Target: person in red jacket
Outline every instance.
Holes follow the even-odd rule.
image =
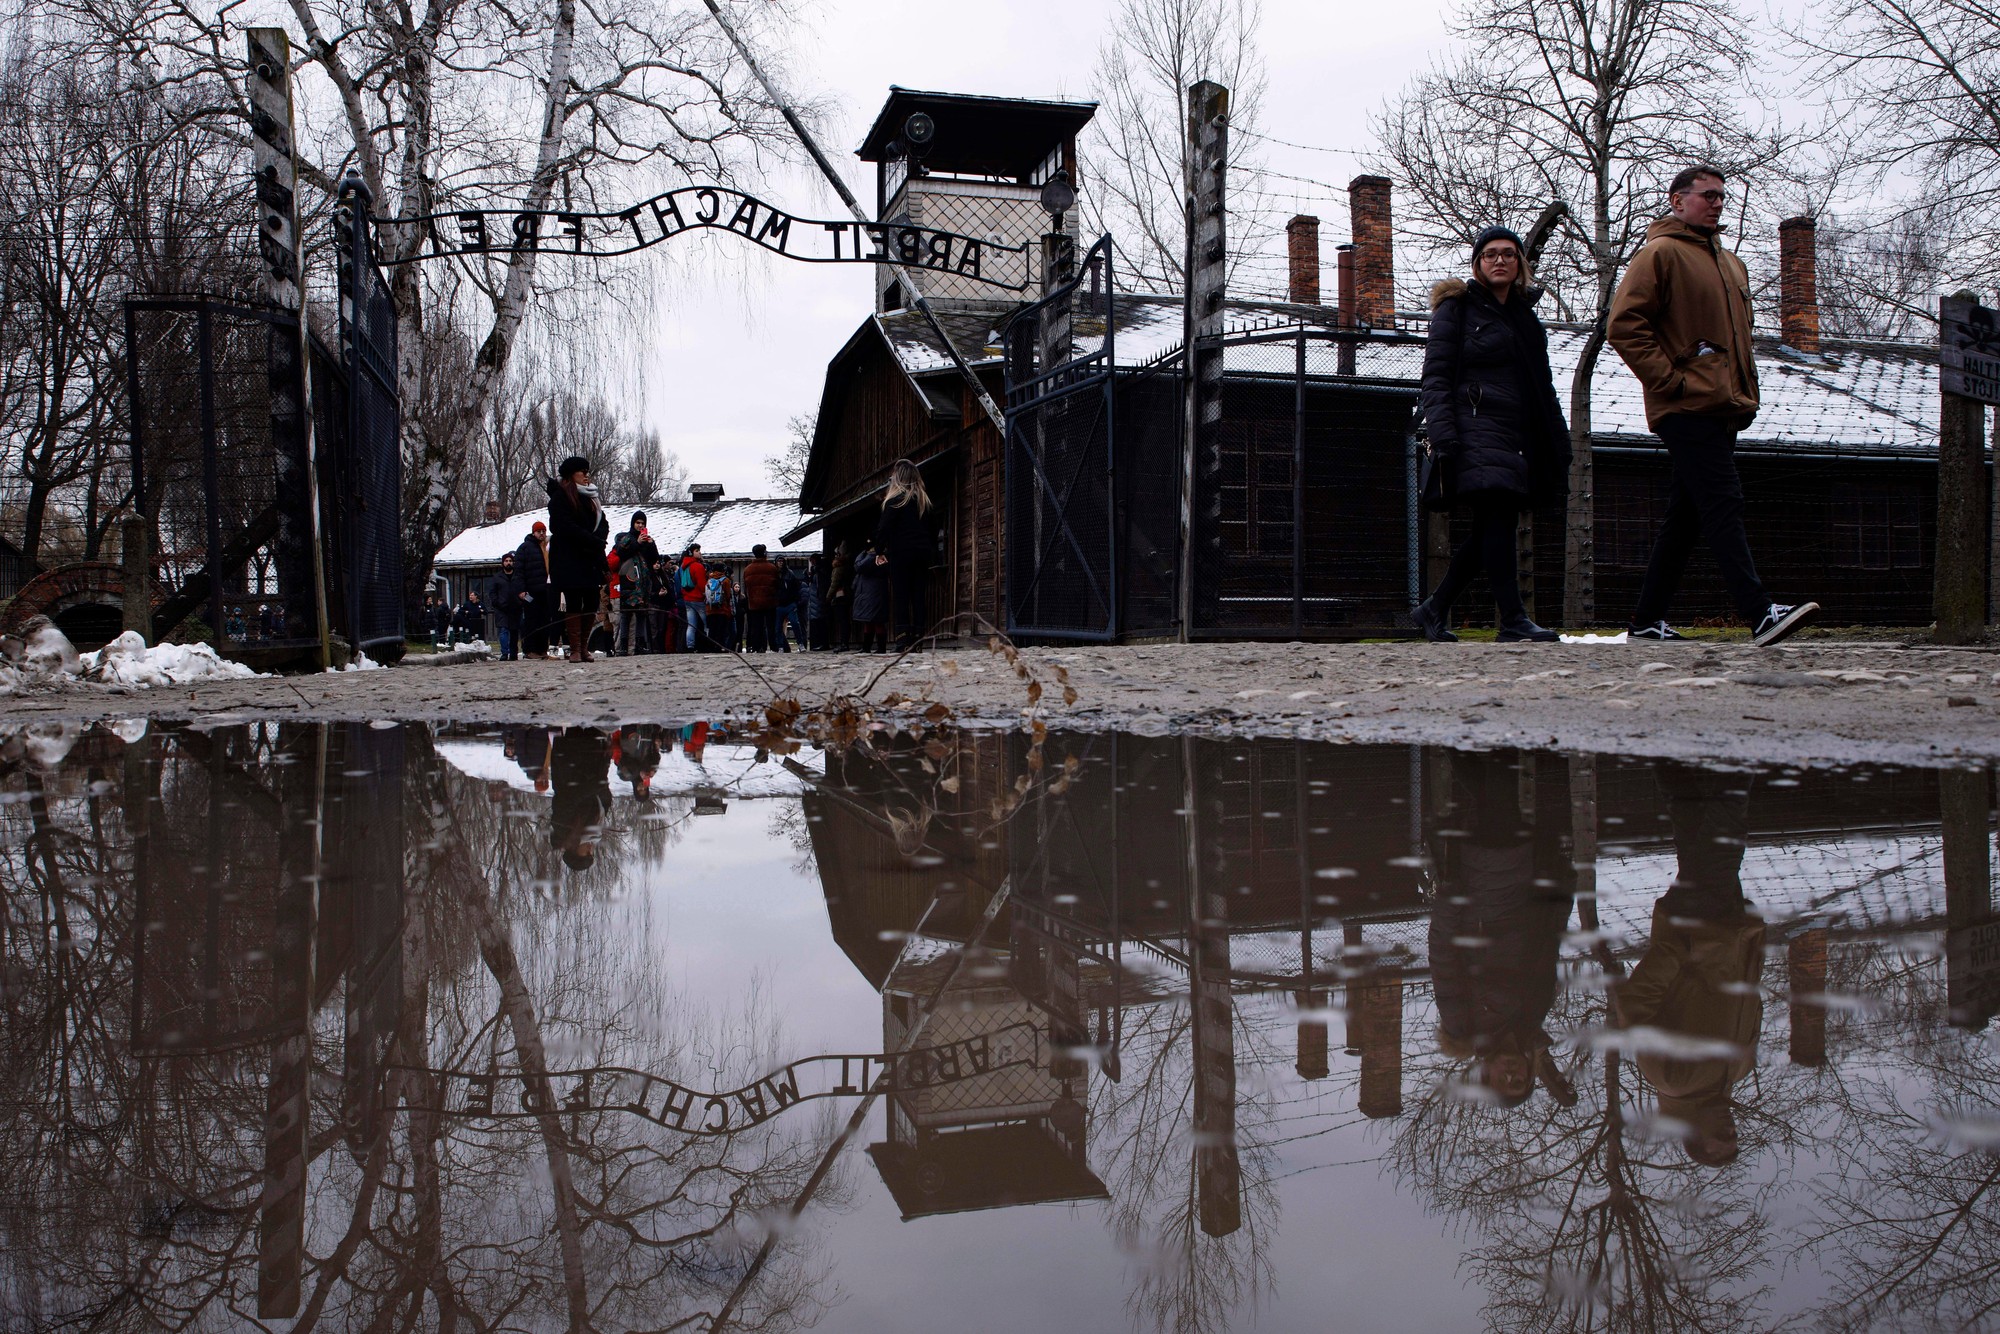
[[[777,620],[781,574],[779,566],[768,558],[767,546],[760,543],[753,546],[753,560],[744,566],[740,580],[743,597],[747,646],[750,651],[767,652],[775,645],[778,651],[785,651]]]
[[[676,578],[687,626],[686,644],[689,651],[695,651],[709,632],[706,602],[707,573],[698,543],[690,543],[680,562]]]

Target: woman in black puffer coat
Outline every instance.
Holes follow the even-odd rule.
[[[1566,495],[1570,455],[1568,428],[1553,385],[1546,333],[1533,308],[1541,291],[1529,285],[1523,244],[1514,232],[1496,225],[1482,232],[1473,245],[1473,281],[1447,280],[1436,285],[1421,385],[1421,404],[1430,441],[1449,474],[1448,494],[1471,505],[1475,525],[1432,596],[1412,610],[1413,622],[1431,641],[1456,641],[1448,627],[1451,604],[1483,567],[1501,613],[1500,642],[1554,642],[1559,636],[1528,619],[1518,584],[1515,549],[1518,515],[1532,505],[1552,503]]]
[[[573,455],[560,464],[557,478],[548,481],[549,515],[548,579],[553,590],[561,594],[571,662],[592,662],[588,647],[589,622],[595,617],[608,576],[605,556],[609,538],[609,524],[591,479],[588,460]]]

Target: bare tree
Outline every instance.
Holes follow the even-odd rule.
[[[1991,0],[1844,0],[1819,13],[1816,24],[1798,38],[1814,62],[1813,76],[1834,91],[1836,111],[1865,152],[1870,184],[1878,186],[1898,174],[1914,176],[1919,187],[1907,208],[1891,215],[1886,230],[1920,226],[1932,250],[1940,252],[1940,283],[1924,295],[1924,305],[1942,288],[1984,277],[1989,284],[2000,246],[1993,238],[2000,221],[2000,45],[2000,5]]]
[[[780,496],[793,497],[801,494],[817,423],[816,412],[794,415],[787,423],[787,439],[780,453],[765,456],[764,467],[766,475]]]
[[[657,432],[649,428],[623,434],[616,443],[616,451],[600,470],[603,479],[600,483],[608,502],[642,504],[680,501],[686,498],[688,471],[676,454],[665,446]]]
[[[1375,118],[1384,170],[1397,180],[1405,198],[1404,220],[1418,246],[1456,263],[1479,228],[1497,221],[1521,225],[1554,199],[1573,206],[1572,220],[1535,275],[1549,289],[1556,316],[1590,325],[1569,387],[1573,461],[1566,539],[1565,623],[1582,624],[1595,619],[1592,567],[1593,486],[1591,388],[1618,275],[1664,207],[1664,185],[1678,167],[1702,160],[1739,173],[1772,161],[1781,145],[1745,123],[1736,100],[1749,64],[1742,19],[1728,0],[1476,0],[1455,23],[1464,50],[1416,80]]]
[[[1186,128],[1186,89],[1204,78],[1230,89],[1230,125],[1235,132],[1255,132],[1265,86],[1264,66],[1256,44],[1261,18],[1261,0],[1121,0],[1109,37],[1100,50],[1094,81],[1101,107],[1088,132],[1081,171],[1089,187],[1079,192],[1090,228],[1113,235],[1139,286],[1158,291],[1178,291],[1184,283],[1185,201],[1191,164]],[[1232,208],[1232,269],[1259,249],[1265,226],[1255,208]],[[1258,169],[1247,139],[1232,144],[1231,189],[1239,194],[1254,189]]]

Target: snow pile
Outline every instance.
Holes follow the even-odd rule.
[[[1564,634],[1559,638],[1563,644],[1614,644],[1621,645],[1629,642],[1628,632],[1622,631],[1614,635],[1586,634]]]
[[[385,665],[369,659],[364,651],[356,654],[354,660],[339,669],[328,668],[328,671],[353,672],[363,671],[386,670]]]
[[[217,679],[246,679],[259,675],[246,665],[221,659],[208,644],[164,644],[148,647],[139,632],[127,630],[99,651],[80,657],[80,674],[84,680],[140,688],[148,688]]]

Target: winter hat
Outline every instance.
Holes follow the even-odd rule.
[[[568,481],[576,472],[587,472],[591,469],[589,462],[584,456],[574,455],[563,460],[558,469],[557,475],[559,480]]]
[[[531,533],[542,534],[547,532],[546,525],[543,521],[537,520],[532,526]]]
[[[634,529],[647,523],[647,514],[642,510],[635,510],[631,518],[631,525]]]
[[[1507,227],[1499,225],[1492,225],[1481,231],[1474,239],[1472,246],[1472,262],[1476,266],[1484,249],[1495,241],[1505,240],[1512,241],[1526,262],[1526,248],[1517,233]]]

